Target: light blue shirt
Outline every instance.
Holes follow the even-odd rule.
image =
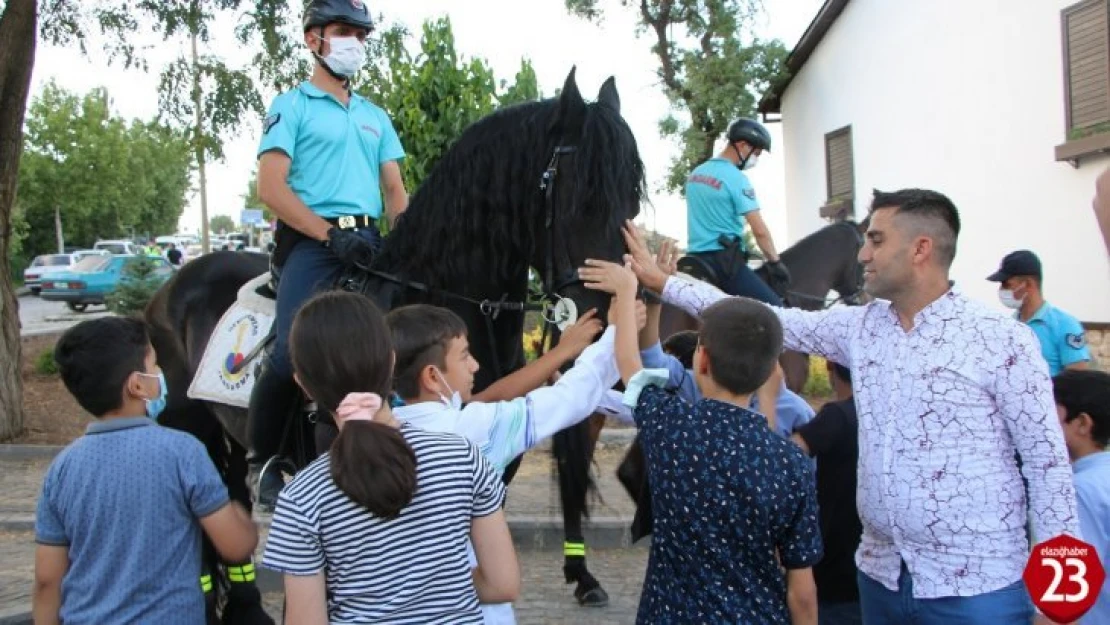
[[[723,249],[718,240],[720,234],[739,238],[743,231],[743,215],[760,209],[755,191],[746,175],[729,160],[717,157],[706,161],[695,168],[686,181],[685,189],[687,204],[688,242],[688,252],[711,252]]]
[[[1110,452],[1099,452],[1076,460],[1072,464],[1082,539],[1095,547],[1104,569],[1110,570],[1110,506]],[[1081,623],[1099,624],[1110,623],[1110,582],[1104,583],[1094,606],[1080,619]]]
[[[258,151],[259,156],[273,150],[284,152],[292,161],[287,180],[290,187],[311,210],[325,218],[366,214],[378,219],[384,210],[380,186],[380,167],[382,163],[402,159],[405,155],[398,137],[386,112],[361,96],[352,93],[348,106],[344,106],[335,97],[306,82],[276,97],[263,124],[263,134]]]
[[[70,564],[62,582],[61,621],[68,623],[157,623],[161,625],[204,623],[205,602],[201,585],[201,519],[228,504],[228,492],[201,443],[192,435],[157,425],[145,416],[97,421],[88,426],[86,433],[57,455],[47,471],[37,506],[35,532],[37,544],[66,547]]]
[[[701,392],[696,385],[693,372],[685,368],[677,358],[664,352],[658,343],[641,352],[641,358],[645,369],[665,369],[669,374],[664,388],[675,390],[680,397],[693,404],[702,398]],[[809,422],[815,416],[815,412],[804,399],[791,391],[783,383],[776,405],[776,432],[785,437],[789,437],[795,429]],[[758,413],[758,399],[753,394],[749,408]]]
[[[1086,342],[1084,329],[1076,318],[1049,303],[1045,302],[1026,323],[1035,333],[1040,344],[1042,354],[1048,363],[1051,376],[1055,376],[1064,370],[1068,365],[1090,360],[1090,354]]]

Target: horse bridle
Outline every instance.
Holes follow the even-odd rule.
[[[862,266],[857,262],[855,267],[856,271],[855,289],[851,292],[832,299],[824,297],[813,296],[808,294],[789,290],[783,291],[790,300],[800,299],[818,303],[824,308],[828,308],[842,302],[847,305],[858,305],[863,302],[864,288],[864,280]],[[860,248],[864,243],[864,238],[857,228],[851,227],[852,231],[855,235]]]

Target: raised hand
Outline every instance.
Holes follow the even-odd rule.
[[[652,255],[643,236],[631,221],[627,221],[622,229],[626,244],[628,248],[631,268],[641,283],[647,288],[657,293],[661,293],[668,276],[658,265],[656,259]]]
[[[586,288],[606,292],[619,297],[635,298],[638,285],[638,280],[630,267],[631,263],[623,265],[606,261],[586,259],[586,266],[579,269],[579,276],[583,281]]]
[[[558,345],[566,350],[568,359],[577,358],[595,339],[602,329],[602,322],[597,316],[597,309],[591,309],[577,319],[575,323],[568,327],[562,332]]]

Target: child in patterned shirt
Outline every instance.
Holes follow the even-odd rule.
[[[729,298],[705,310],[692,370],[703,399],[692,404],[663,390],[668,371],[643,369],[633,317],[638,282],[629,267],[592,259],[579,272],[587,287],[613,294],[616,311],[616,355],[628,405],[633,407],[643,446],[654,516],[654,536],[637,618],[637,623],[817,623],[817,597],[811,567],[823,557],[813,472],[806,458],[794,445],[770,430],[764,417],[748,409],[751,395],[768,379],[782,346],[782,328],[769,308],[747,298]]]

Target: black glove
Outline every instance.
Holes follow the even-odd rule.
[[[347,264],[365,267],[369,267],[375,253],[374,245],[354,232],[342,230],[336,227],[328,229],[328,240],[323,244],[328,248],[342,261]]]
[[[780,261],[774,261],[772,262],[767,262],[766,265],[768,271],[768,275],[771,279],[772,283],[784,286],[789,286],[791,282],[791,276],[787,267]]]

